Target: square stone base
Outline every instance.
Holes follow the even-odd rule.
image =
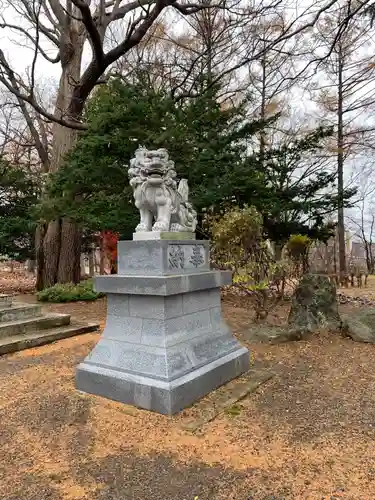
[[[169,382],[155,379],[97,365],[85,363],[80,364],[76,373],[76,386],[78,390],[107,398],[116,401],[167,415],[171,415],[189,406],[208,393],[245,372],[250,368],[250,361],[248,349],[239,346],[238,349],[210,363],[200,367],[179,378],[173,380]]]
[[[172,414],[187,407],[214,389],[247,371],[250,365],[249,353],[231,333],[221,314],[220,286],[231,282],[231,272],[209,270],[209,242],[192,240],[158,240],[152,241],[123,241],[118,244],[118,265],[119,275],[97,277],[95,281],[96,291],[107,292],[107,318],[106,325],[100,340],[77,369],[76,386],[78,390],[165,414]]]

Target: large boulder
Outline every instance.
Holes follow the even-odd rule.
[[[353,341],[367,343],[375,344],[375,309],[369,309],[369,310],[352,315],[342,315],[341,332],[343,336],[351,338]]]
[[[305,335],[322,328],[332,330],[339,330],[341,323],[336,294],[336,288],[327,276],[315,274],[307,274],[302,277],[293,295],[292,300],[291,308],[288,319],[289,327],[294,331],[300,332],[301,338]]]

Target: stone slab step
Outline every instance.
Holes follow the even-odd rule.
[[[6,322],[29,319],[34,318],[41,316],[41,305],[18,303],[13,303],[10,307],[0,308],[0,324]]]
[[[0,307],[2,308],[6,308],[11,307],[13,299],[13,296],[9,294],[2,294],[1,292],[0,297]]]
[[[0,339],[11,336],[23,335],[37,331],[68,325],[70,322],[70,315],[68,314],[49,313],[39,317],[13,321],[0,323]]]
[[[63,339],[79,335],[96,331],[99,329],[99,325],[91,323],[89,324],[85,324],[76,322],[72,322],[70,325],[47,329],[35,332],[30,332],[22,336],[16,335],[6,337],[0,339],[0,355],[11,353],[34,347],[48,344]]]

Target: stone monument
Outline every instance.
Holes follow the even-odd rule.
[[[196,213],[188,200],[189,191],[187,181],[182,178],[177,187],[175,165],[164,148],[153,152],[141,147],[130,162],[129,175],[136,205],[140,212],[140,222],[136,228],[132,241],[120,241],[118,245],[118,275],[100,276],[95,279],[96,290],[107,294],[108,303],[106,327],[98,343],[76,370],[76,386],[79,390],[164,414],[172,414],[187,407],[206,394],[249,369],[249,352],[231,334],[221,315],[220,286],[231,283],[231,272],[209,270],[209,242],[195,240]]]

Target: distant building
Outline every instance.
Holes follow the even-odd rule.
[[[338,273],[339,267],[339,254],[338,237],[336,236],[330,239],[327,244],[321,243],[317,243],[312,246],[309,257],[310,261],[310,269],[314,272],[326,272],[330,274]],[[348,270],[353,265],[367,270],[366,253],[364,244],[353,234],[348,231],[346,233],[346,262]],[[375,244],[372,245],[373,254],[375,257]]]

